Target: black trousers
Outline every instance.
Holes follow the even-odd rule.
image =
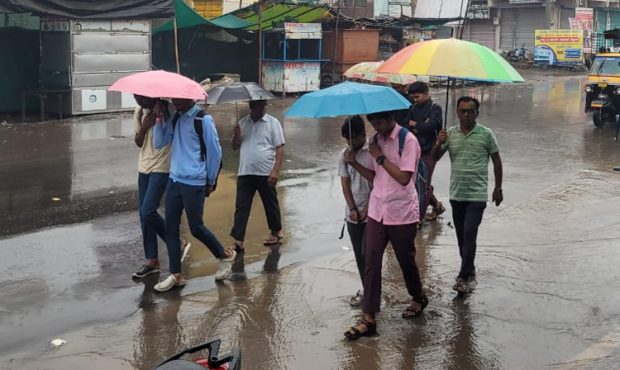
[[[349,234],[353,249],[358,270],[360,278],[363,285],[364,277],[364,260],[365,256],[366,234],[366,223],[352,223],[347,221],[347,229]]]
[[[477,235],[479,226],[482,220],[483,214],[486,207],[486,202],[464,202],[452,200],[450,202],[452,207],[453,219],[458,241],[459,250],[461,258],[461,266],[459,274],[459,278],[467,281],[475,270],[475,257],[477,245]]]
[[[236,207],[234,219],[234,224],[230,235],[236,240],[244,241],[248,222],[253,200],[256,191],[258,191],[263,204],[267,220],[268,226],[273,236],[278,235],[282,228],[281,223],[281,217],[279,204],[275,187],[268,184],[266,176],[245,175],[237,177]]]

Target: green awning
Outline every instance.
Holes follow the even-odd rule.
[[[182,0],[175,0],[177,29],[194,27],[200,25],[205,25],[227,29],[244,29],[250,31],[254,31],[258,29],[257,3],[221,16],[210,19],[206,19],[192,9]],[[285,22],[310,23],[319,22],[332,17],[327,6],[319,6],[285,3],[264,5],[261,24],[264,30],[269,30],[273,28],[274,24],[279,24]],[[170,21],[155,29],[154,33],[168,31],[172,31],[174,26],[173,21]]]
[[[220,28],[237,29],[245,28],[254,24],[229,14],[210,20],[203,17],[186,4],[183,0],[175,0],[176,15],[177,27],[178,29],[194,27],[200,25],[207,25]],[[172,31],[174,27],[173,21],[169,21],[154,30],[154,33],[169,31]]]
[[[222,28],[235,29],[239,29],[249,27],[255,24],[254,23],[249,22],[234,15],[230,13],[209,20],[211,23]]]
[[[309,23],[320,22],[331,17],[328,7],[324,6],[301,5],[293,4],[280,4],[267,5],[263,10],[261,23],[264,30],[272,29],[274,24],[286,22]],[[256,4],[234,11],[230,14],[252,23],[254,25],[245,29],[252,31],[258,29],[258,17]]]

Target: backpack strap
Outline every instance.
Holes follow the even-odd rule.
[[[204,140],[203,131],[203,118],[205,114],[204,110],[200,110],[196,115],[194,119],[194,128],[199,138],[201,157],[201,161],[206,161],[206,145]]]
[[[410,131],[406,128],[405,127],[401,127],[401,128],[398,135],[399,146],[398,148],[399,156],[402,156],[402,152],[404,147],[406,136]]]
[[[180,113],[176,111],[172,121],[173,133],[175,132],[177,123],[180,117]]]

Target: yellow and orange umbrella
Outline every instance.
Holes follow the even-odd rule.
[[[347,70],[343,75],[349,79],[365,80],[368,81],[405,85],[410,84],[418,80],[417,76],[409,74],[391,73],[378,73],[377,69],[383,64],[383,60],[379,62],[362,62],[354,65]]]

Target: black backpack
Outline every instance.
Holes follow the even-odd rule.
[[[205,116],[205,112],[201,109],[196,115],[194,119],[194,127],[195,131],[199,138],[201,160],[206,161],[207,154],[206,147],[203,134],[203,117]],[[218,178],[222,168],[222,161],[220,161],[220,164],[213,187],[213,191],[215,191],[217,187]],[[178,111],[173,118],[172,124],[173,128],[173,133],[176,129],[176,125],[180,116]],[[209,196],[207,193],[206,188],[209,184],[205,184],[205,197]]]

